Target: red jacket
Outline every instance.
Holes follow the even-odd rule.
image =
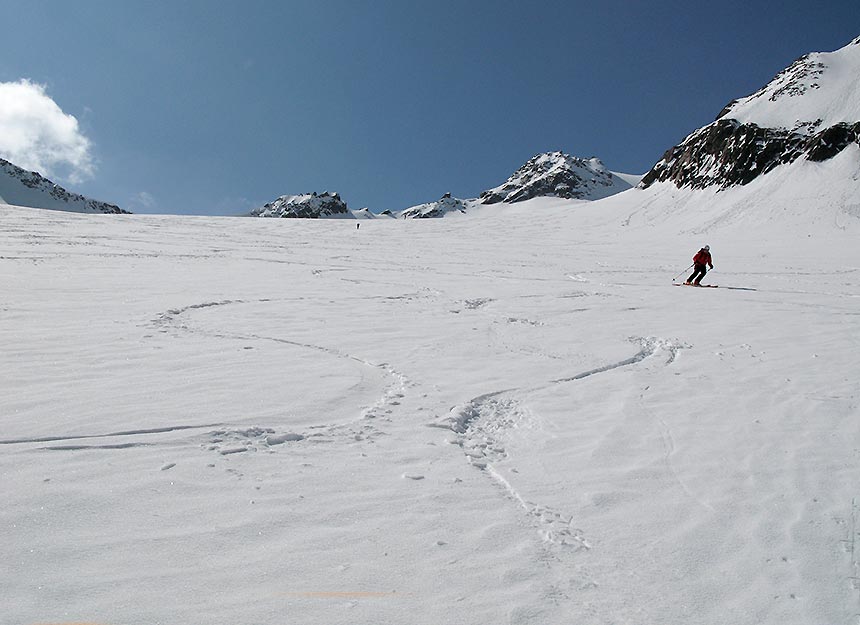
[[[696,264],[703,265],[708,264],[706,265],[712,266],[712,259],[709,251],[702,248],[696,254],[693,258],[693,262]]]

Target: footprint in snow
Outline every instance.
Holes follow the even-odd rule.
[[[289,442],[297,442],[305,439],[304,435],[293,432],[278,433],[272,428],[251,427],[253,428],[237,429],[228,428],[211,431],[207,434],[208,441],[202,445],[206,450],[214,451],[224,456],[253,451],[262,451],[274,446],[282,445]]]

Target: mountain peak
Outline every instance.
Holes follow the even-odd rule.
[[[702,188],[716,186],[723,188],[746,184],[780,166],[802,158],[816,162],[829,160],[853,144],[860,146],[860,47],[858,38],[837,51],[804,55],[774,77],[766,86],[749,96],[732,101],[712,123],[691,133],[682,143],[670,149],[642,180],[641,187],[647,187],[656,182],[671,181],[678,187]]]
[[[718,118],[735,119],[740,122],[755,124],[761,127],[779,128],[811,135],[819,130],[841,123],[853,123],[860,119],[860,42],[860,37],[835,52],[815,52],[804,55],[780,72],[766,85],[751,95],[733,101],[723,110]]]
[[[396,216],[406,219],[417,219],[443,217],[449,213],[462,213],[466,212],[467,202],[458,198],[452,197],[451,193],[445,193],[439,200],[411,207],[400,211]]]
[[[513,203],[541,196],[591,200],[602,198],[627,189],[632,186],[608,170],[599,158],[594,157],[587,159],[574,157],[561,151],[555,151],[538,154],[531,158],[500,186],[483,192],[480,197],[481,204],[491,204],[500,202]]]
[[[130,213],[115,205],[103,202],[70,192],[38,173],[25,170],[0,157],[0,203],[27,207],[85,213],[98,213],[111,214]]]
[[[341,199],[338,193],[324,192],[320,194],[313,192],[308,194],[292,195],[284,195],[271,202],[251,211],[250,215],[257,217],[300,218],[352,217],[345,202]]]

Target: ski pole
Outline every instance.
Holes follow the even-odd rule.
[[[694,263],[689,266],[680,272],[679,274],[672,278],[672,282],[675,282],[676,279],[685,273],[694,266]]]

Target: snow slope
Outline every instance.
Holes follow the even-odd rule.
[[[89,216],[0,206],[0,419],[0,474],[4,475],[0,525],[0,581],[3,623],[260,624],[427,624],[450,623],[700,625],[796,625],[850,623],[858,612],[859,450],[860,335],[856,332],[860,285],[856,149],[824,163],[800,161],[742,187],[702,193],[664,183],[591,202],[547,198],[477,208],[455,220],[369,220],[358,230],[344,221],[142,216],[107,222]],[[671,281],[705,242],[714,253],[713,289],[675,288]]]
[[[78,194],[71,193],[35,172],[29,172],[5,160],[0,159],[0,203],[20,206],[86,213],[128,213],[115,205],[91,199]]]
[[[787,240],[815,237],[830,238],[833,232],[857,233],[860,214],[860,146],[849,146],[831,159],[820,163],[801,159],[776,168],[765,176],[756,177],[747,185],[724,188],[713,186],[703,190],[676,187],[672,182],[656,183],[644,191],[637,189],[617,199],[609,197],[599,205],[605,214],[599,227],[610,221],[630,227],[649,225],[695,234],[704,234],[716,230],[725,230],[733,236],[743,236],[747,231],[756,233],[763,238],[783,237]],[[629,202],[630,193],[638,195],[639,201]]]
[[[458,198],[452,197],[450,193],[446,193],[439,200],[410,207],[396,213],[396,217],[406,219],[422,219],[443,217],[452,213],[460,214],[465,213],[467,209],[475,205],[476,200],[463,200]]]
[[[860,121],[860,36],[838,51],[810,53],[800,58],[778,75],[767,85],[752,95],[735,101],[726,107],[721,116],[738,120],[742,123],[753,123],[763,127],[780,128],[810,134],[817,129],[830,127],[840,123],[854,123]]]

